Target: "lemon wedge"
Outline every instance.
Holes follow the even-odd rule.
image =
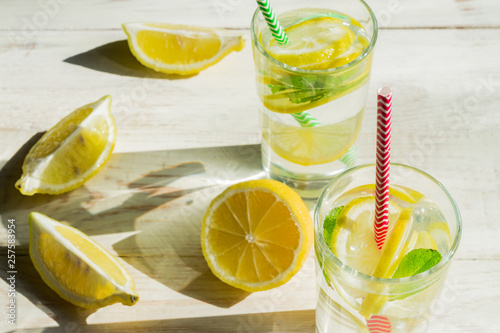
[[[45,283],[56,292],[59,296],[75,305],[93,309],[119,302],[125,305],[133,305],[139,300],[134,288],[134,282],[121,263],[103,248],[83,233],[72,227],[64,225],[40,213],[32,212],[29,217],[30,234],[29,251],[31,259],[36,269]]]
[[[212,201],[205,215],[202,226],[201,243],[204,256],[213,273],[223,281],[232,286],[248,291],[258,291],[270,289],[284,284],[294,276],[305,262],[313,241],[313,224],[308,210],[300,196],[287,186],[274,180],[254,180],[232,185]]]
[[[111,97],[105,96],[96,102],[79,108],[63,119],[43,135],[40,139],[31,149],[26,156],[22,168],[24,173],[15,185],[23,195],[32,195],[36,193],[58,194],[72,190],[80,186],[99,171],[110,158],[116,139],[116,129],[114,119],[110,111]]]
[[[194,74],[216,63],[233,51],[240,51],[244,46],[242,35],[228,30],[208,28],[195,26],[152,23],[128,23],[121,25],[128,37],[128,44],[133,55],[145,66],[159,72],[184,75]]]

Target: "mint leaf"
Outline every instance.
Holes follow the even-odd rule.
[[[272,94],[275,94],[288,89],[286,86],[282,85],[268,85],[271,90]]]
[[[291,75],[290,78],[290,85],[295,89],[312,89],[317,86],[317,78],[314,76],[309,76]]]
[[[340,206],[331,210],[329,214],[325,218],[323,226],[324,230],[324,236],[325,242],[330,248],[331,237],[332,233],[337,221],[337,219],[344,206]]]
[[[442,257],[440,253],[436,250],[428,249],[414,249],[406,254],[404,258],[401,261],[392,277],[393,278],[401,278],[416,275],[430,269],[436,265],[441,261]]]

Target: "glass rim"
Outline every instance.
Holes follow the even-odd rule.
[[[322,192],[317,201],[314,213],[314,223],[315,235],[314,239],[315,245],[320,247],[322,252],[338,267],[343,271],[354,277],[370,282],[379,283],[389,285],[408,284],[418,282],[428,278],[443,270],[451,260],[456,252],[461,239],[462,227],[462,220],[460,212],[455,201],[446,188],[437,179],[425,172],[417,168],[408,165],[397,163],[391,163],[391,168],[394,166],[409,169],[422,175],[430,180],[442,190],[452,205],[455,216],[455,221],[457,225],[456,234],[448,252],[443,256],[441,261],[437,265],[426,271],[416,275],[402,278],[381,278],[372,276],[358,271],[345,264],[331,252],[325,242],[316,243],[318,235],[319,219],[320,209],[325,196],[334,183],[340,179],[358,170],[371,167],[375,168],[375,164],[365,164],[354,167],[343,172],[330,181]]]
[[[330,74],[344,71],[362,62],[372,51],[376,43],[378,36],[378,22],[373,11],[364,0],[354,0],[361,3],[365,8],[371,17],[373,24],[373,33],[367,49],[359,56],[354,60],[344,65],[333,68],[321,70],[308,70],[288,65],[271,56],[260,43],[255,31],[257,18],[261,12],[259,8],[256,9],[252,18],[250,30],[252,42],[259,52],[264,55],[264,57],[272,62],[276,65],[290,72],[293,72],[299,74],[309,74],[313,75]]]

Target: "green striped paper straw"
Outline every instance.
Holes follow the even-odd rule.
[[[350,168],[354,167],[356,163],[357,149],[356,147],[351,147],[344,156],[342,156],[339,160],[345,164],[347,168]]]
[[[289,40],[284,30],[277,19],[276,15],[273,9],[272,9],[268,0],[257,0],[257,3],[261,12],[267,23],[273,37],[278,43],[283,45],[287,44]],[[298,112],[300,113],[291,114],[302,127],[309,127],[318,126],[322,124],[318,121],[307,112]]]
[[[270,29],[272,35],[279,44],[287,44],[289,40],[286,34],[281,26],[278,21],[274,11],[271,7],[268,0],[257,0],[257,3]]]
[[[319,121],[306,112],[301,112],[297,113],[293,113],[291,114],[299,124],[303,127],[311,127],[320,126],[321,124]]]

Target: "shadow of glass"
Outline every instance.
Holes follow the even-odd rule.
[[[216,306],[228,308],[244,299],[249,293],[230,286],[222,282],[212,274],[203,256],[200,241],[202,220],[206,210],[214,197],[230,184],[248,179],[262,178],[263,174],[260,162],[259,146],[245,147],[226,147],[214,149],[195,150],[199,160],[203,161],[206,172],[195,179],[183,178],[178,181],[184,183],[183,188],[189,188],[190,182],[198,184],[198,190],[183,194],[182,199],[170,202],[154,210],[150,210],[135,221],[135,229],[140,232],[113,244],[113,248],[125,261],[166,286],[185,295]]]
[[[64,62],[88,68],[94,70],[123,76],[127,76],[143,78],[168,79],[172,80],[189,78],[195,75],[186,75],[166,74],[158,72],[146,67],[139,62],[130,51],[127,40],[121,40],[102,45],[90,50],[70,57],[64,60]]]
[[[272,312],[265,313],[230,315],[226,316],[204,317],[160,320],[129,322],[124,322],[113,324],[103,324],[89,325],[85,328],[85,332],[180,332],[205,332],[209,333],[238,332],[276,332],[299,333],[307,333],[315,331],[315,310],[302,310],[300,311]],[[61,332],[60,328],[46,328],[42,331],[46,333]]]
[[[141,231],[113,245],[113,249],[128,263],[170,288],[183,294],[210,304],[220,307],[228,308],[244,299],[249,293],[225,284],[212,274],[203,256],[200,242],[201,230],[201,225],[205,211],[213,197],[222,191],[222,187],[212,187],[186,195],[183,199],[185,205],[172,205],[165,211],[161,210],[151,211],[140,219],[136,220],[136,229]]]

